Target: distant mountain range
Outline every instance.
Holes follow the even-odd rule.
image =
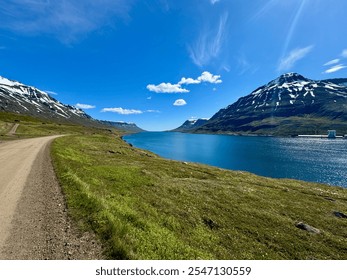
[[[188,120],[184,122],[181,126],[171,131],[178,132],[187,132],[192,131],[202,126],[208,122],[208,119],[198,119],[194,120]]]
[[[328,129],[333,129],[337,130],[337,134],[347,134],[347,79],[334,79],[315,81],[304,77],[296,73],[287,73],[268,83],[258,88],[248,95],[239,99],[234,103],[219,111],[205,124],[189,131],[197,133],[220,133],[243,134],[270,135],[283,135],[287,136],[301,134],[326,134]]]
[[[101,121],[94,119],[82,110],[73,106],[63,104],[45,92],[31,86],[25,85],[19,82],[10,80],[0,76],[0,111],[4,111],[9,112],[36,117],[49,120],[62,122],[93,126],[106,126],[118,128],[118,129],[133,132],[139,132],[143,130],[132,123],[105,121]]]
[[[134,123],[129,123],[120,121],[116,122],[110,121],[100,121],[101,123],[105,125],[114,127],[120,130],[122,130],[130,132],[143,132],[144,130],[140,128]]]
[[[285,136],[303,134],[326,134],[328,129],[336,129],[338,135],[347,134],[347,79],[333,79],[314,81],[296,73],[287,73],[268,83],[258,88],[248,95],[240,98],[234,103],[219,111],[210,119],[188,120],[173,131],[200,133],[256,134],[254,135],[281,135]],[[95,120],[82,110],[70,105],[63,104],[46,93],[34,87],[0,77],[0,111],[4,111],[37,117],[50,120],[86,125],[115,127],[119,129],[134,132],[144,131],[132,123],[104,121]]]

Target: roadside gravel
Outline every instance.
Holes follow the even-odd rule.
[[[102,247],[91,233],[81,233],[69,218],[63,194],[56,178],[50,158],[50,144],[57,136],[6,142],[0,144],[0,259],[33,259],[37,260],[54,259],[103,259]]]

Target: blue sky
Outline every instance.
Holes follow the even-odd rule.
[[[209,118],[220,109],[228,105],[285,72],[297,72],[309,78],[316,79],[347,77],[347,1],[343,0],[196,0],[29,0],[0,0],[0,75],[4,77],[37,87],[48,92],[63,103],[81,107],[95,119],[134,122],[146,130],[160,130],[173,129],[189,118]]]

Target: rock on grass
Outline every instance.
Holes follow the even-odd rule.
[[[296,224],[296,227],[303,230],[307,231],[311,233],[318,234],[320,234],[320,230],[309,225],[302,222],[300,222]]]
[[[336,217],[341,218],[347,218],[347,215],[341,212],[335,211],[333,213]]]

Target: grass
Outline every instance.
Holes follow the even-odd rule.
[[[69,136],[57,139],[54,143],[52,152],[56,170],[65,194],[70,213],[83,229],[94,231],[105,245],[107,257],[113,259],[347,259],[347,221],[334,216],[333,211],[347,212],[347,189],[293,180],[284,180],[265,178],[245,172],[229,171],[203,165],[166,160],[146,151],[136,149],[123,142],[119,135],[94,134]],[[321,230],[321,234],[312,234],[294,227],[300,220]]]
[[[37,137],[52,135],[77,134],[108,133],[116,130],[112,129],[106,129],[90,127],[86,127],[69,123],[60,123],[56,122],[32,117],[13,113],[4,112],[0,112],[0,140],[9,140],[26,138]],[[15,135],[11,136],[6,135],[11,129],[15,123],[19,124]]]
[[[82,230],[95,232],[104,245],[107,258],[114,259],[347,259],[347,220],[334,217],[333,211],[347,212],[347,189],[293,180],[284,180],[265,178],[245,172],[230,171],[198,164],[185,163],[163,159],[149,152],[134,148],[124,142],[116,130],[89,128],[67,124],[60,124],[14,114],[0,112],[0,140],[14,139],[57,134],[70,134],[54,141],[52,148],[52,156],[56,172],[66,198],[69,213]],[[300,220],[321,230],[321,234],[312,234],[294,227]],[[5,135],[16,121],[20,123],[16,136],[10,137]]]
[[[10,130],[12,126],[10,123],[2,121],[0,121],[0,135],[4,135],[3,136],[7,134]]]

